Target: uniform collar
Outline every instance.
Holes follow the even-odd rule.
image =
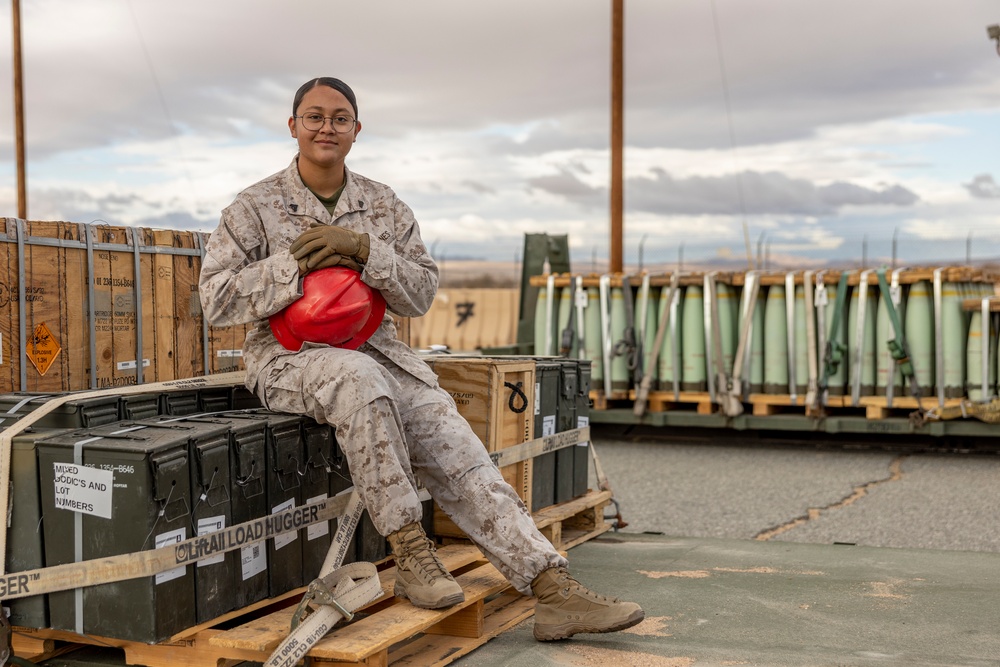
[[[331,216],[323,205],[304,184],[298,169],[296,156],[284,173],[285,190],[284,195],[286,211],[293,216],[307,216],[324,223],[331,222]],[[368,205],[367,198],[356,177],[345,165],[345,186],[336,206],[332,219],[336,219],[348,213],[365,210]]]

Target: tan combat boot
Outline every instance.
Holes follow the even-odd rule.
[[[545,641],[567,638],[577,633],[598,633],[618,631],[636,625],[644,619],[644,612],[637,604],[599,595],[589,590],[570,576],[565,568],[556,567],[545,570],[533,580],[531,587],[537,599],[535,611],[534,636],[536,640]]]
[[[434,543],[427,537],[420,523],[414,522],[389,535],[388,540],[395,556],[396,566],[396,579],[394,594],[398,597],[408,598],[414,606],[430,609],[438,609],[448,607],[464,601],[464,592],[437,557]]]

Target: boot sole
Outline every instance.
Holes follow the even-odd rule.
[[[430,609],[441,609],[451,607],[465,601],[464,591],[438,600],[427,602],[419,600],[415,600],[406,594],[405,590],[398,588],[394,588],[394,596],[409,600],[412,605],[419,608]]]
[[[579,633],[604,633],[620,631],[636,625],[644,620],[644,611],[639,609],[628,617],[622,622],[613,626],[603,627],[578,623],[568,623],[559,625],[539,626],[537,623],[534,627],[534,638],[539,641],[551,641],[565,639]]]

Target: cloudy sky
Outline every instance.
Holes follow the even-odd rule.
[[[295,88],[313,75],[336,75],[355,87],[364,128],[347,162],[352,169],[390,185],[414,209],[436,257],[517,258],[526,232],[568,233],[576,269],[606,258],[609,234],[610,0],[403,1],[399,0],[21,0],[27,138],[28,218],[211,230],[237,191],[286,166],[296,151],[286,125]],[[962,261],[971,246],[973,258],[1000,257],[1000,60],[985,28],[1000,21],[1000,5],[990,0],[626,0],[625,95],[625,260],[649,265],[764,255],[777,265],[799,256],[822,262],[889,257],[895,236],[901,261]],[[11,94],[0,96],[0,215],[17,215]],[[11,4],[0,1],[0,90],[12,91]]]

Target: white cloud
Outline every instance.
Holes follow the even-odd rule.
[[[337,74],[356,87],[364,129],[348,163],[355,170],[390,184],[416,210],[427,234],[461,236],[468,251],[503,252],[519,247],[524,231],[569,233],[574,248],[608,247],[609,11],[606,4],[565,0],[476,3],[436,0],[419,3],[239,0],[143,2],[28,0],[22,4],[31,216],[100,217],[133,223],[156,220],[210,228],[238,190],[286,165],[295,151],[285,126],[293,90],[310,75]],[[648,252],[673,256],[679,244],[726,244],[742,255],[742,211],[734,203],[734,173],[748,173],[744,193],[752,240],[765,232],[776,254],[778,247],[837,253],[862,234],[960,237],[995,224],[981,153],[996,154],[996,133],[959,116],[973,110],[989,121],[1000,117],[997,58],[984,26],[997,20],[995,2],[981,0],[948,5],[932,0],[758,1],[716,0],[729,88],[723,91],[710,7],[704,3],[636,0],[626,7],[626,234],[630,253],[644,233]],[[12,132],[0,132],[0,172],[13,179]],[[0,187],[0,213],[14,213],[13,188]],[[12,106],[0,104],[0,127],[13,127]],[[11,89],[9,60],[0,70],[0,90]],[[10,16],[0,14],[0,35],[10,35]],[[806,226],[813,232],[790,237],[788,230]],[[963,152],[979,151],[965,171]],[[730,122],[738,145],[730,147]]]

